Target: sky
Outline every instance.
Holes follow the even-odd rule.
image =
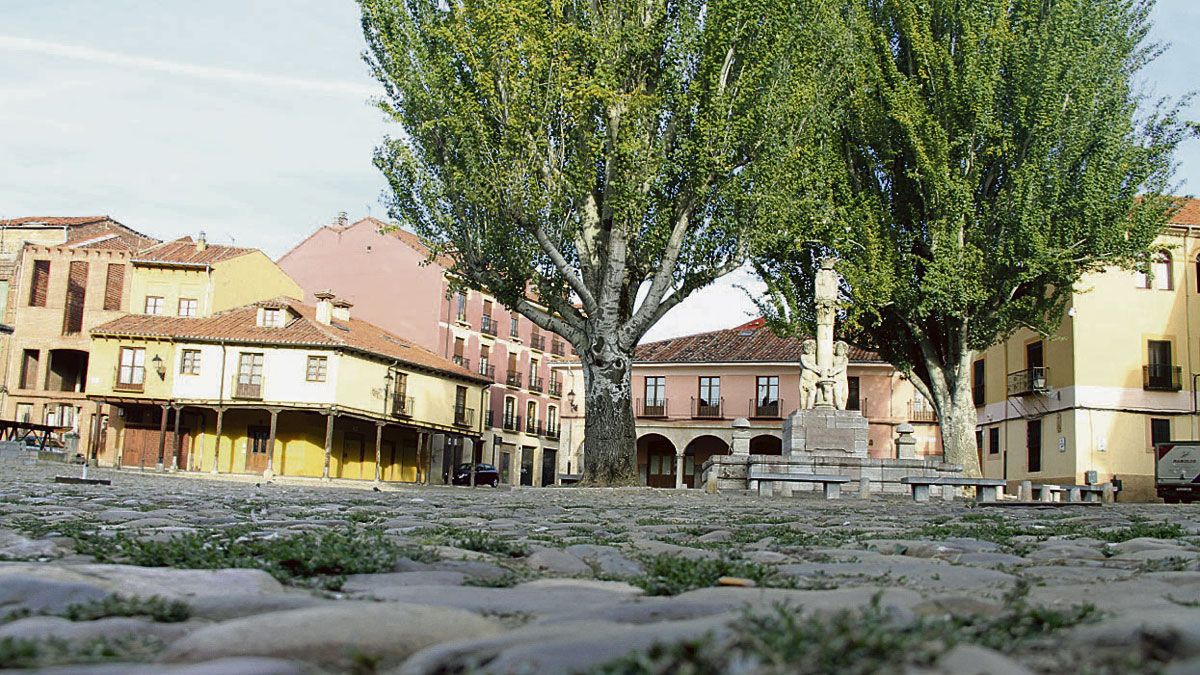
[[[382,93],[360,57],[364,47],[356,4],[348,0],[41,0],[0,0],[0,218],[27,216],[107,215],[137,230],[165,239],[206,232],[209,241],[259,247],[276,259],[313,230],[347,211],[351,220],[368,215],[385,218],[383,178],[371,163],[373,151],[385,134],[398,132],[369,101]],[[1200,88],[1200,59],[1190,41],[1200,30],[1200,1],[1161,0],[1155,12],[1155,41],[1176,45],[1145,72],[1145,88],[1150,95],[1177,97]],[[650,331],[648,340],[734,326],[755,316],[748,294],[763,288],[748,270],[740,270],[687,299]],[[1179,193],[1200,194],[1200,140],[1191,140],[1179,151]],[[1187,118],[1200,121],[1200,102],[1191,102]]]

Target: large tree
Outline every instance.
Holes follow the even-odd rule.
[[[632,350],[649,328],[682,299],[743,263],[747,232],[759,224],[761,195],[772,190],[789,129],[820,100],[820,73],[830,71],[829,53],[818,49],[822,14],[806,0],[360,0],[368,63],[388,94],[380,106],[403,130],[377,149],[376,163],[389,181],[391,216],[431,240],[439,252],[452,257],[455,276],[471,287],[487,290],[543,328],[565,336],[581,357],[586,383],[585,483],[632,484],[637,476],[630,373]]]
[[[1151,1],[1128,0],[847,0],[844,68],[838,90],[844,105],[827,127],[802,129],[795,142],[808,151],[789,160],[796,198],[778,205],[780,222],[760,239],[756,267],[772,292],[765,306],[778,327],[803,331],[812,321],[811,289],[818,256],[835,255],[844,280],[844,338],[874,351],[906,373],[939,413],[946,458],[979,475],[975,442],[976,412],[971,393],[972,364],[976,354],[1022,328],[1052,333],[1080,276],[1112,266],[1139,266],[1168,217],[1172,202],[1164,196],[1172,170],[1172,153],[1183,132],[1174,108],[1143,101],[1134,78],[1158,50],[1146,42]]]

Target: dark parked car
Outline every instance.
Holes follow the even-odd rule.
[[[498,486],[500,482],[500,475],[497,469],[493,465],[482,463],[478,463],[475,469],[475,485],[486,485],[494,487]],[[454,475],[450,482],[454,485],[470,485],[471,480],[470,475],[471,466],[468,462],[460,465],[455,469]]]

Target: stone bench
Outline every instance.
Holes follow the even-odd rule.
[[[770,487],[774,482],[797,483],[821,483],[824,491],[824,498],[829,499],[839,499],[841,485],[850,482],[850,477],[834,475],[796,474],[761,472],[752,467],[748,473],[749,489],[758,491],[760,496],[764,496],[763,489],[765,484],[769,495]]]
[[[1048,484],[1030,484],[1030,501],[1049,502],[1058,501],[1068,503],[1103,502],[1105,489],[1103,485],[1070,485]]]
[[[1005,481],[1001,479],[969,478],[963,477],[931,477],[908,476],[900,478],[900,482],[911,487],[914,501],[926,503],[929,499],[930,486],[973,486],[976,491],[976,502],[992,502],[997,501],[1000,491],[1005,485]]]

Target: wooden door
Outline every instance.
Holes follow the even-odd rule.
[[[364,438],[361,434],[348,433],[344,434],[339,474],[339,478],[361,479],[364,464],[366,447]]]
[[[260,474],[266,470],[270,448],[268,447],[269,435],[269,427],[263,426],[249,426],[247,432],[247,449],[245,473]]]
[[[676,483],[675,478],[676,461],[674,452],[667,448],[650,447],[647,451],[647,485],[651,487],[668,488],[674,488]]]

